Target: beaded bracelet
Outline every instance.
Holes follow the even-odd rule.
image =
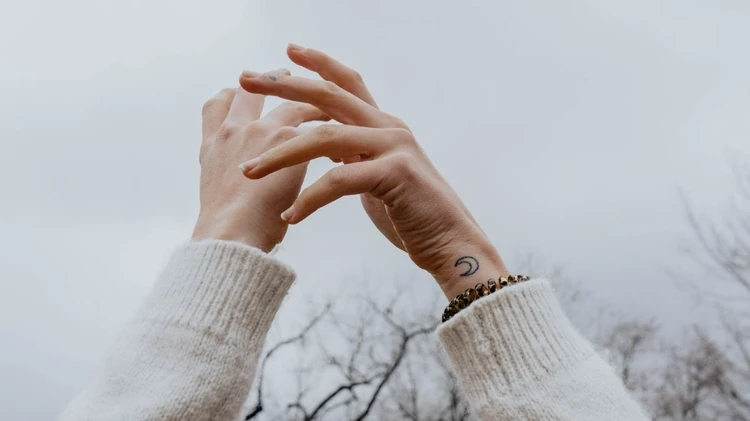
[[[467,289],[464,293],[460,294],[453,299],[445,309],[441,321],[445,322],[451,318],[461,310],[467,307],[472,303],[480,298],[491,294],[507,286],[516,284],[520,282],[529,280],[530,276],[520,275],[510,275],[506,278],[501,276],[498,283],[493,279],[488,280],[486,285],[482,283],[478,283],[475,287]]]

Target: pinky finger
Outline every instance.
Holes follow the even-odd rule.
[[[376,160],[355,163],[336,167],[325,174],[317,181],[301,192],[294,204],[281,215],[282,219],[290,224],[298,223],[322,207],[327,205],[344,196],[361,194],[371,192],[378,194],[387,186],[383,182],[388,173],[381,162]],[[373,191],[378,188],[378,192]]]

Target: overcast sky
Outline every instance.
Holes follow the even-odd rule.
[[[171,250],[189,237],[197,212],[198,153],[201,103],[223,87],[234,86],[242,69],[264,71],[286,66],[285,43],[293,42],[325,51],[361,71],[381,107],[407,121],[436,165],[452,183],[512,267],[530,252],[585,284],[596,304],[639,315],[648,315],[675,326],[693,320],[692,301],[665,273],[665,269],[693,271],[675,251],[687,236],[678,190],[682,188],[702,212],[715,215],[732,190],[726,157],[750,153],[750,55],[750,6],[741,0],[515,1],[355,1],[333,0],[301,1],[80,1],[25,0],[0,4],[0,195],[0,350],[0,420],[51,420],[82,385],[116,332],[133,312]],[[363,270],[376,277],[410,265],[408,259],[382,238],[365,217],[356,198],[332,204],[292,230],[278,256],[298,269],[299,281],[282,311],[291,313],[312,294],[324,294],[343,280],[355,281]],[[314,162],[307,182],[322,174],[332,163]]]

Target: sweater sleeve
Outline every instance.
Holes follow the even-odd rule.
[[[117,338],[98,375],[71,403],[61,416],[61,421],[219,420],[236,420],[249,391],[266,334],[282,301],[295,278],[293,271],[260,250],[237,243],[221,241],[190,242],[176,250],[144,303],[134,318]]]
[[[479,420],[600,421],[650,420],[636,401],[629,395],[621,381],[610,367],[572,325],[563,312],[547,280],[532,280],[500,291],[477,301],[445,323],[437,331],[472,410]]]

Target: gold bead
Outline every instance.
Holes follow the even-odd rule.
[[[463,309],[467,307],[473,302],[498,290],[517,283],[532,279],[526,275],[510,275],[507,277],[500,277],[497,281],[494,279],[489,279],[486,285],[482,283],[478,283],[475,287],[468,289],[451,300],[449,304],[445,309],[442,316],[442,321],[444,322],[450,319]]]
[[[467,301],[467,305],[474,301],[479,297],[477,291],[473,288],[468,288],[464,293],[465,298],[468,302]]]
[[[459,310],[465,308],[468,304],[466,300],[465,299],[464,294],[459,294],[455,299],[455,304],[456,306]]]
[[[453,316],[448,312],[448,308],[447,307],[442,316],[442,322],[445,322],[451,318]]]
[[[479,297],[481,297],[489,295],[489,291],[488,287],[481,283],[479,283],[475,286],[474,290],[475,289]]]
[[[492,293],[494,293],[498,288],[496,281],[494,279],[490,279],[487,283],[489,292]]]

